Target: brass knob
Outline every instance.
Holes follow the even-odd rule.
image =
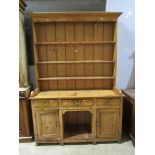
[[[78,106],[80,105],[80,101],[76,101],[75,103],[77,107]]]

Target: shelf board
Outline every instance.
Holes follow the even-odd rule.
[[[91,128],[90,125],[85,125],[77,124],[77,125],[75,124],[73,125],[66,125],[64,132],[64,139],[65,141],[72,140],[88,139],[91,139],[92,137],[91,129],[89,128]]]
[[[82,63],[115,63],[115,61],[111,61],[97,60],[85,60],[81,61],[40,61],[36,63],[39,64],[70,64],[77,63],[75,64]]]
[[[117,42],[115,41],[94,41],[80,42],[75,41],[77,42],[72,41],[74,42],[36,42],[35,45],[56,45],[63,44],[61,45],[66,44],[114,44]]]
[[[91,76],[89,77],[52,77],[42,78],[38,78],[36,79],[40,81],[49,80],[86,80],[84,79],[94,80],[97,79],[95,80],[100,79],[115,79],[115,77],[113,76],[108,76],[110,77],[106,76],[105,77],[97,76]]]

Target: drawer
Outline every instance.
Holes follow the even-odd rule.
[[[96,99],[96,105],[99,106],[103,106],[108,105],[111,106],[109,105],[115,106],[119,106],[121,101],[120,99]]]
[[[93,100],[89,99],[74,99],[72,100],[62,100],[62,106],[67,107],[71,106],[75,107],[84,106],[92,106],[93,104]]]
[[[37,108],[46,108],[49,107],[47,108],[52,107],[58,107],[59,105],[57,100],[35,100],[37,101],[33,101],[34,107]]]

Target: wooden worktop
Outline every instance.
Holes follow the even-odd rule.
[[[108,97],[119,97],[122,95],[120,94],[114,90],[75,90],[77,91],[73,90],[67,90],[65,91],[43,91],[39,92],[36,96],[29,98],[32,99],[46,99],[44,98],[48,99],[61,98],[90,98],[95,97],[93,98]]]

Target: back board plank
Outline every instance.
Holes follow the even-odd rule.
[[[82,23],[75,23],[75,41],[82,41],[80,42],[84,41],[84,24]],[[76,61],[85,60],[84,55],[84,46],[82,45],[75,45],[75,59]],[[75,71],[76,69],[75,73],[76,71],[76,76],[84,76],[84,64],[82,63],[80,64],[76,64],[76,68]],[[84,89],[84,80],[76,80],[76,89]]]
[[[103,41],[104,37],[103,39],[104,35],[103,28],[103,23],[94,23],[94,41]],[[104,60],[103,51],[103,45],[94,45],[94,60]],[[101,63],[98,63],[94,64],[94,76],[102,76],[104,75],[104,71],[103,64]],[[94,80],[94,88],[97,89],[101,89],[103,86],[103,80]]]
[[[114,34],[114,29],[113,22],[106,22],[108,23],[104,23],[103,28],[104,26],[104,41],[113,41],[113,34],[114,36],[113,32]]]
[[[38,24],[37,27],[37,41],[46,41],[46,27],[45,23],[40,23],[42,24]],[[38,49],[38,60],[41,61],[46,61],[47,59],[47,55],[46,46],[39,46]],[[46,64],[44,65],[38,66],[39,73],[39,77],[47,77],[47,66]],[[41,83],[40,81],[40,86],[42,90],[48,90],[48,82],[44,81],[42,81]]]
[[[114,53],[113,49],[113,45],[104,45],[103,47],[104,55],[103,53],[104,59],[104,60],[108,61],[112,61],[113,59],[113,53]]]
[[[65,41],[65,24],[63,23],[56,23],[56,41]],[[66,54],[65,45],[57,45],[57,60],[60,61],[66,61]],[[66,76],[66,68],[65,64],[57,64],[57,75],[58,77],[62,77]],[[60,80],[62,81],[58,81],[58,89],[66,89],[66,80]]]
[[[93,23],[85,23],[84,26],[84,35],[85,41],[93,41],[94,39],[94,27]],[[85,55],[85,60],[93,60],[94,58],[94,56],[93,45],[85,45],[84,53]],[[93,64],[85,64],[85,76],[93,76],[94,73]],[[93,80],[85,80],[85,89],[93,89]]]
[[[73,41],[74,41],[74,35],[75,37],[74,32],[75,34],[74,29],[74,23],[66,23],[65,26],[66,38],[66,42]],[[66,61],[73,61],[75,60],[75,56],[74,45],[66,45]],[[66,64],[66,76],[68,77],[75,76],[75,64]],[[75,89],[75,80],[69,80],[71,81],[67,81],[67,89]]]
[[[46,32],[47,42],[54,42],[56,40],[56,36],[55,34],[56,32],[55,23],[47,23],[46,26]],[[50,61],[56,61],[57,59],[56,46],[54,45],[48,45],[47,48],[47,60]],[[57,65],[55,64],[49,64],[47,65],[48,77],[56,77],[57,75]],[[56,80],[54,81],[48,81],[49,89],[52,90],[56,90],[57,88],[57,82]]]

